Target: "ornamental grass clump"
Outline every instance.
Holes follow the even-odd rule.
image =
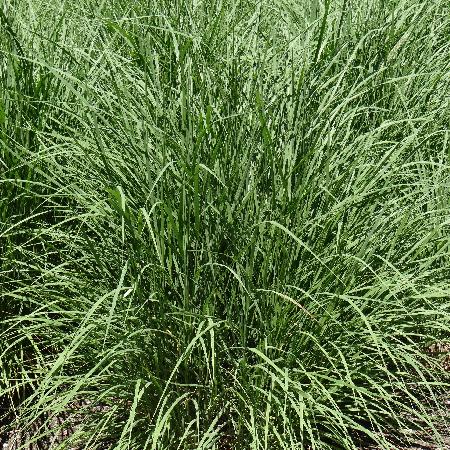
[[[439,446],[445,445],[447,374],[450,307],[450,176],[449,143],[450,6],[447,1],[389,0],[296,2],[290,1],[190,0],[75,2],[5,0],[0,16],[0,396],[2,416],[0,439],[33,448],[168,450],[185,449],[226,450],[399,448],[417,439]]]

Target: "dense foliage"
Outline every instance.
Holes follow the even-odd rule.
[[[450,282],[450,4],[445,0],[321,0],[316,2],[285,0],[82,0],[78,1],[4,0],[0,15],[0,393],[5,433],[14,429],[42,448],[129,449],[353,449],[370,442],[387,449],[393,439],[407,440],[413,430],[421,430],[430,442],[439,443],[444,415],[439,398],[449,385],[439,357],[426,349],[449,341]]]

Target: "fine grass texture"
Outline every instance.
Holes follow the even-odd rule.
[[[447,418],[440,399],[449,389],[449,377],[433,347],[448,349],[450,317],[450,3],[446,0],[297,0],[79,0],[3,0],[0,15],[0,370],[1,436],[22,436],[21,448],[170,450],[185,449],[237,450],[398,448],[418,433],[431,444],[441,445]]]

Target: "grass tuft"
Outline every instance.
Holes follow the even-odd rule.
[[[389,0],[319,2],[214,0],[58,2],[4,0],[0,15],[0,382],[1,436],[16,436],[18,447],[106,449],[276,449],[399,448],[417,437],[444,446],[447,411],[442,399],[448,390],[450,223],[449,99],[450,47],[450,9],[447,1]]]

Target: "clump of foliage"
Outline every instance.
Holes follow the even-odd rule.
[[[443,420],[438,397],[448,386],[448,377],[427,347],[449,340],[450,196],[449,128],[450,6],[446,0],[295,1],[185,0],[29,1],[5,0],[0,15],[0,390],[5,423],[46,448],[127,449],[353,449],[368,441],[388,449],[393,435],[403,441],[417,428],[438,444]]]

